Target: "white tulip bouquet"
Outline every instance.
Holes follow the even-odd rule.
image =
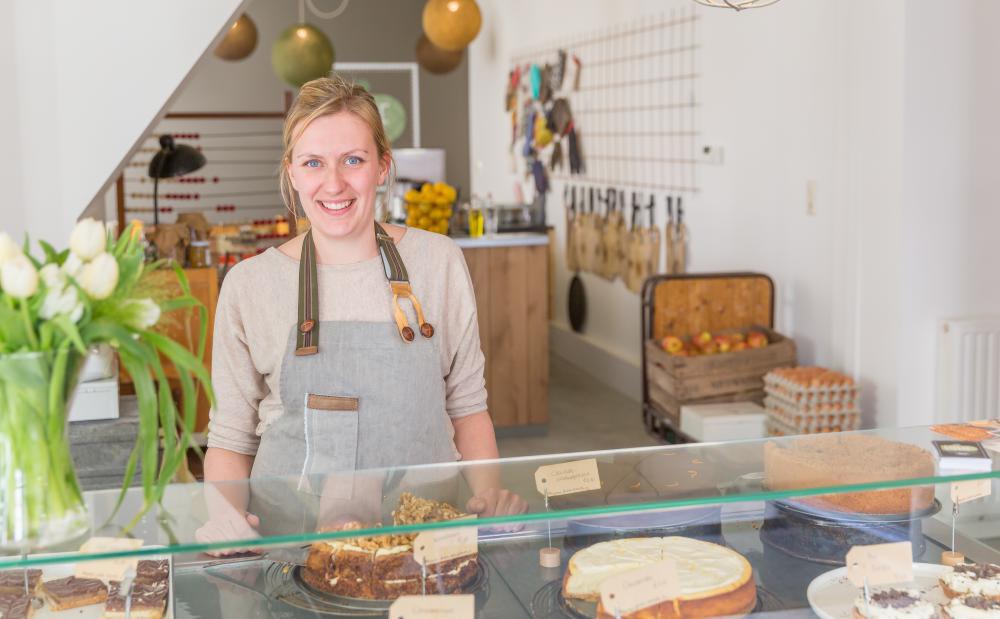
[[[193,430],[198,389],[203,387],[214,404],[209,375],[202,361],[207,331],[207,309],[192,296],[182,269],[173,266],[182,294],[157,302],[153,296],[164,293],[162,277],[149,278],[163,263],[146,264],[136,229],[128,229],[115,241],[100,222],[88,218],[78,223],[70,237],[69,249],[59,252],[43,241],[44,261],[31,256],[27,241],[22,249],[7,235],[0,232],[0,548],[45,548],[85,533],[89,526],[66,436],[66,417],[81,362],[89,350],[104,343],[113,347],[135,384],[140,420],[139,436],[128,463],[116,513],[140,461],[144,506],[125,528],[130,530],[163,496],[165,488],[186,457]],[[179,310],[198,310],[202,324],[195,354],[155,329],[163,313]],[[175,404],[165,372],[165,362],[173,365],[182,392],[181,409]]]

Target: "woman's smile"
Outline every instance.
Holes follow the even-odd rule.
[[[321,201],[317,200],[316,204],[321,208],[324,213],[334,217],[342,217],[347,215],[355,204],[357,200],[353,199],[335,201],[329,200]]]

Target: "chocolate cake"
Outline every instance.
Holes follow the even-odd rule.
[[[26,619],[32,616],[34,610],[32,604],[32,597],[23,594],[5,593],[0,593],[0,618],[5,619]]]
[[[853,619],[935,619],[937,612],[934,604],[922,598],[920,590],[914,589],[900,589],[890,588],[872,592],[867,603],[862,592],[855,600],[853,611]]]
[[[303,580],[315,589],[349,597],[392,600],[402,595],[422,593],[425,585],[422,575],[422,568],[414,558],[412,542],[417,535],[411,534],[335,540],[313,543],[304,568],[301,573]],[[471,555],[427,566],[426,577],[426,592],[435,594],[452,593],[460,590],[475,577],[478,568],[475,555]],[[418,498],[405,492],[393,514],[393,521],[396,526],[456,519],[464,515],[448,504]]]
[[[161,619],[166,608],[169,586],[166,578],[147,582],[133,581],[131,593],[130,614],[131,619]],[[125,619],[127,602],[126,595],[121,589],[121,583],[115,581],[111,583],[102,619]]]
[[[945,619],[1000,619],[1000,600],[993,599],[985,596],[972,596],[954,598],[942,608]]]
[[[10,593],[23,595],[25,592],[25,585],[24,570],[15,569],[0,571],[0,594]],[[28,594],[33,595],[37,594],[42,575],[41,569],[27,569],[28,583]]]
[[[1000,601],[1000,565],[982,563],[955,566],[952,572],[942,575],[940,579],[942,589],[949,598],[971,595],[982,596],[994,600]]]
[[[107,587],[102,580],[70,576],[60,579],[43,582],[41,589],[51,610],[65,610],[104,602],[107,598]]]

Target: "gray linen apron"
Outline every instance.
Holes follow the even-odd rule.
[[[445,392],[433,327],[425,321],[422,310],[411,290],[404,264],[392,239],[378,223],[374,224],[380,254],[393,296],[393,322],[319,321],[315,248],[310,230],[304,239],[299,269],[298,321],[289,335],[283,360],[280,390],[284,413],[263,432],[251,473],[250,512],[261,517],[261,531],[271,535],[311,531],[322,525],[316,514],[321,499],[352,499],[356,470],[451,462],[456,458],[450,423],[445,407]],[[399,296],[409,297],[423,337],[416,338],[399,303]]]

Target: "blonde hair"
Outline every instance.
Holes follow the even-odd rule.
[[[389,172],[387,183],[391,187],[394,164],[391,149],[377,105],[373,97],[364,87],[348,81],[338,75],[311,80],[303,85],[285,119],[283,129],[283,154],[279,174],[280,191],[286,207],[295,218],[297,212],[298,198],[292,185],[288,169],[293,149],[306,127],[317,118],[346,111],[355,115],[369,126],[377,151],[378,160],[380,164],[388,158]]]

